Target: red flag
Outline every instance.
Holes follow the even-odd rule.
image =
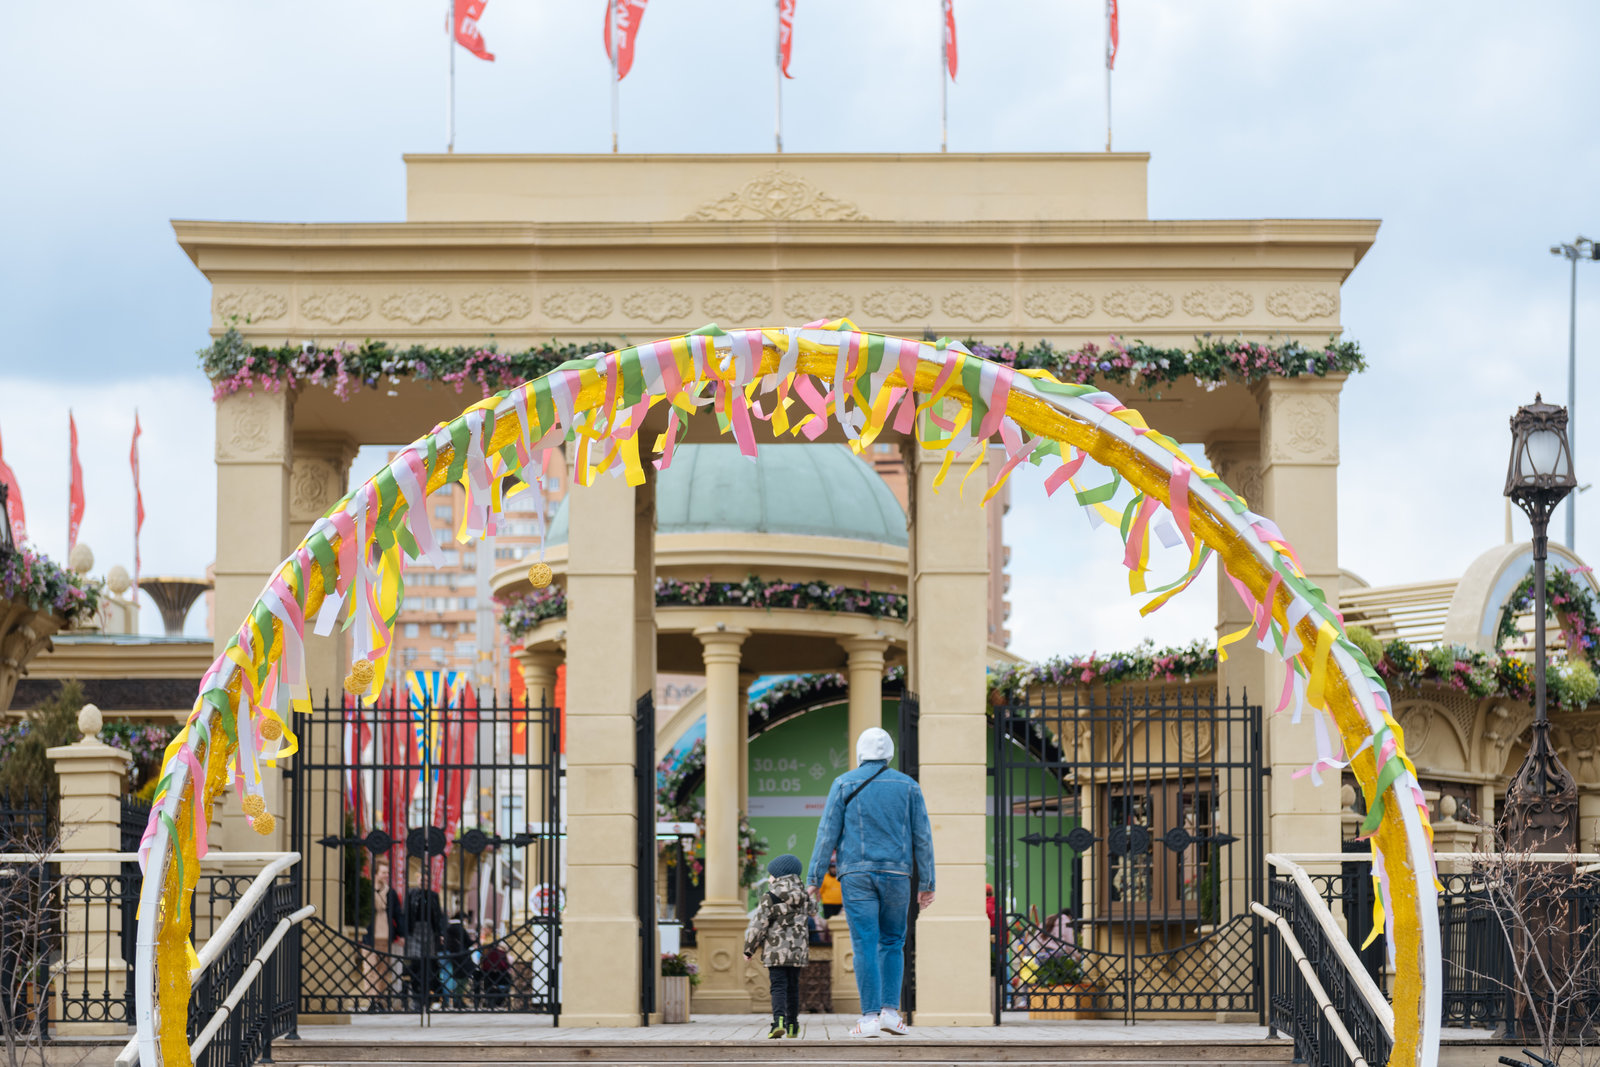
[[[627,76],[632,66],[636,37],[647,0],[608,0],[607,20],[603,32],[608,60],[613,58],[613,43],[617,49],[615,60],[616,76],[619,81]]]
[[[953,0],[944,0],[944,11],[945,19],[944,36],[947,69],[950,79],[955,80],[957,73],[957,44],[956,29],[953,11]]]
[[[1118,7],[1117,0],[1108,0],[1108,39],[1107,66],[1108,70],[1113,69],[1119,42],[1118,15]]]
[[[145,517],[140,484],[139,453],[139,438],[142,432],[136,410],[130,458],[136,504],[135,511],[133,594],[133,602],[137,604],[141,560],[139,548],[139,537]]]
[[[70,456],[70,479],[69,496],[68,549],[69,556],[77,541],[85,504],[81,466],[78,454],[78,437],[74,418],[69,408]]]
[[[487,0],[454,0],[454,30],[456,41],[479,58],[488,61],[493,61],[495,56],[487,51],[484,39],[478,27],[478,23],[482,16]]]
[[[793,23],[796,0],[779,0],[779,37],[780,67],[784,77],[792,78],[789,72],[792,48]]]
[[[9,517],[13,542],[20,546],[26,538],[24,507],[19,484],[14,473],[3,461],[3,455],[0,455],[0,485],[8,486],[7,511]]]

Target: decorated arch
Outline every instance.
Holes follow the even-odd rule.
[[[1069,487],[1077,503],[1120,530],[1131,588],[1147,614],[1193,583],[1214,554],[1254,618],[1220,645],[1253,637],[1288,666],[1279,708],[1308,703],[1320,737],[1332,721],[1343,751],[1328,742],[1308,774],[1349,766],[1367,795],[1366,824],[1379,891],[1373,929],[1386,928],[1396,970],[1394,1063],[1432,1064],[1437,1054],[1443,986],[1428,813],[1388,693],[1274,523],[1131,409],[1097,386],[1063,383],[1043,370],[1019,370],[978,357],[957,342],[912,340],[863,332],[843,320],[802,327],[723,330],[716,327],[564,363],[543,376],[487,397],[397,454],[390,464],[331,508],[272,576],[246,619],[205,676],[188,723],[169,748],[142,853],[145,865],[136,969],[138,1035],[142,1063],[186,1064],[190,907],[213,805],[231,779],[253,826],[268,833],[275,817],[264,804],[259,765],[296,751],[291,712],[311,710],[303,647],[308,629],[325,636],[343,621],[353,635],[355,660],[346,688],[371,700],[382,689],[408,562],[438,558],[423,498],[451,482],[466,486],[465,537],[493,530],[506,477],[537,469],[543,451],[573,440],[575,485],[613,474],[642,485],[645,462],[665,469],[690,417],[705,408],[748,456],[757,451],[755,421],[767,421],[772,432],[814,440],[834,421],[857,450],[890,430],[944,455],[935,489],[956,462],[999,442],[1008,457],[981,499],[987,502],[1021,462],[1045,465],[1047,493]],[[1188,547],[1189,567],[1175,582],[1149,587],[1151,537]],[[667,407],[666,432],[655,442],[640,440],[646,417],[660,404]],[[1079,486],[1090,457],[1112,473],[1103,486]],[[1124,481],[1134,496],[1119,512],[1109,506]]]

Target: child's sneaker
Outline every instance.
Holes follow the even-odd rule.
[[[791,1039],[798,1039],[800,1035],[800,1031],[796,1020],[789,1020],[786,1030],[786,1036]]]
[[[768,1034],[768,1039],[780,1039],[785,1036],[786,1030],[782,1017],[775,1016]]]
[[[881,1032],[887,1034],[905,1035],[909,1033],[909,1027],[900,1014],[896,1009],[883,1008],[879,1016],[879,1024]]]
[[[867,1038],[876,1038],[880,1036],[880,1021],[878,1015],[869,1016],[863,1015],[851,1029],[851,1036]]]

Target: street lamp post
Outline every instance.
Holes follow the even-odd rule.
[[[1577,486],[1567,434],[1568,412],[1562,407],[1545,404],[1537,393],[1535,403],[1520,408],[1510,421],[1514,441],[1504,493],[1526,512],[1532,525],[1534,567],[1535,715],[1528,753],[1507,791],[1506,834],[1510,847],[1519,851],[1561,851],[1576,846],[1577,784],[1550,746],[1546,678],[1546,568],[1549,520],[1555,508]]]
[[[1565,257],[1571,265],[1569,304],[1569,356],[1567,402],[1567,414],[1570,425],[1568,437],[1569,444],[1575,440],[1576,380],[1575,336],[1576,332],[1576,297],[1577,265],[1580,259],[1600,260],[1600,245],[1586,237],[1577,236],[1572,243],[1557,244],[1550,248],[1551,254]],[[1566,547],[1575,551],[1575,522],[1576,500],[1575,496],[1568,504],[1566,515]]]

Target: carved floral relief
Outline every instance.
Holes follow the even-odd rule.
[[[469,318],[495,324],[515,319],[527,318],[531,311],[531,303],[525,295],[500,287],[496,287],[473,293],[464,298],[461,305],[462,314]]]
[[[305,318],[334,325],[368,317],[371,309],[370,301],[364,296],[347,289],[334,288],[307,296],[301,303],[301,311]]]

